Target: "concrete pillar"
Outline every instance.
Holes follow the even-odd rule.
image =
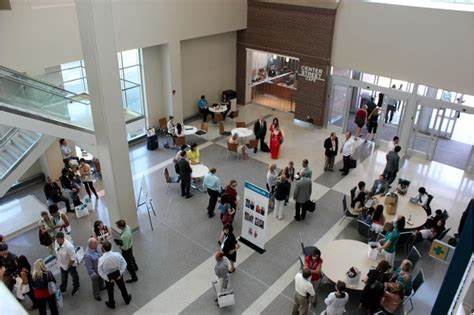
[[[160,118],[168,116],[168,98],[164,96],[164,83],[165,81],[163,61],[163,51],[164,45],[158,45],[154,46],[142,48],[144,85],[147,108],[147,117],[149,126],[158,126]]]
[[[163,63],[165,72],[164,89],[164,93],[168,108],[169,114],[174,116],[176,121],[178,122],[183,120],[183,98],[181,78],[181,56],[180,41],[173,41],[163,46]]]
[[[408,99],[406,105],[405,109],[404,114],[400,123],[400,127],[399,144],[402,149],[400,156],[405,155],[411,143],[410,138],[412,134],[413,130],[413,122],[417,109],[417,105],[416,101],[417,97],[418,84],[414,84],[413,92]]]
[[[119,77],[117,54],[113,21],[111,0],[96,1],[92,0],[76,0],[76,7],[80,34],[83,54],[86,67],[97,146],[98,156],[101,162],[102,174],[106,193],[105,201],[112,225],[117,219],[124,219],[133,228],[138,227],[135,201],[124,117]]]

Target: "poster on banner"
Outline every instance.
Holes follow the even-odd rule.
[[[266,240],[267,220],[268,216],[269,198],[270,194],[267,190],[259,187],[251,183],[246,181],[244,187],[243,213],[242,216],[242,230],[240,238],[241,242],[256,250],[256,251],[263,254]]]

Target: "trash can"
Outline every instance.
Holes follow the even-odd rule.
[[[150,150],[156,150],[158,147],[158,136],[157,136],[154,128],[149,128],[147,131],[147,149]]]

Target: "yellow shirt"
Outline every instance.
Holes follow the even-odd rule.
[[[199,163],[200,153],[198,149],[197,149],[194,151],[191,150],[187,152],[187,156],[191,163]]]

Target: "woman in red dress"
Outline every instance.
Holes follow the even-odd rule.
[[[270,127],[270,148],[271,158],[274,159],[278,159],[279,155],[280,146],[283,141],[283,134],[279,126],[279,122],[278,118],[275,117],[272,122],[272,124]]]

